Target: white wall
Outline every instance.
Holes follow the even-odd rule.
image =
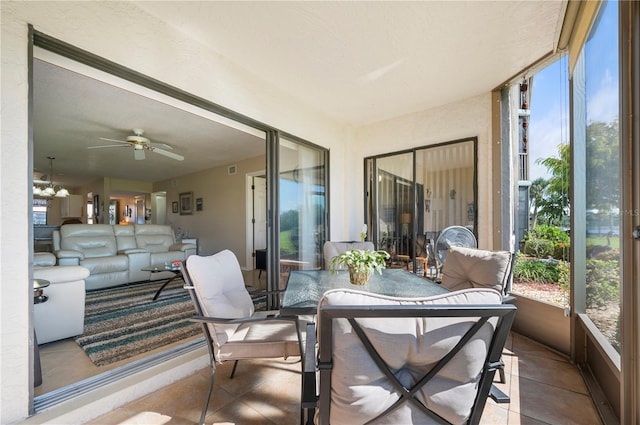
[[[32,23],[37,30],[157,79],[330,149],[331,188],[330,207],[331,239],[357,239],[363,219],[363,158],[368,155],[471,136],[479,136],[480,211],[480,240],[486,240],[491,215],[489,186],[481,183],[490,180],[490,95],[483,95],[452,105],[402,117],[356,130],[330,120],[244,70],[234,66],[219,56],[141,11],[130,3],[116,2],[1,2],[2,72],[0,170],[0,306],[1,310],[0,383],[1,399],[0,424],[16,422],[27,416],[30,384],[29,342],[31,338],[29,306],[32,295],[29,273],[29,176],[30,172],[27,117],[27,23]],[[108,408],[97,403],[91,406],[93,416]],[[154,385],[148,384],[148,391],[154,390]],[[122,402],[127,400],[126,394],[121,397]]]
[[[459,102],[377,123],[356,130],[354,146],[348,154],[349,160],[354,166],[345,168],[342,177],[355,183],[344,186],[345,190],[342,195],[346,211],[351,211],[348,222],[348,234],[357,235],[361,226],[363,205],[362,196],[364,188],[362,163],[363,157],[471,137],[478,136],[478,236],[480,247],[488,249],[492,248],[491,232],[492,226],[492,189],[490,184],[492,176],[491,151],[492,147],[491,136],[491,94],[487,93]],[[360,203],[355,206],[353,199]]]

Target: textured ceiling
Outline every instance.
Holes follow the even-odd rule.
[[[134,2],[140,9],[204,44],[224,58],[321,113],[342,123],[356,127],[449,103],[490,91],[554,50],[560,27],[565,3],[557,1],[373,2],[144,2]],[[264,143],[260,138],[179,109],[37,60],[34,69],[34,168],[42,173],[49,170],[48,156],[55,156],[54,180],[87,182],[103,176],[150,181],[162,180],[264,153]],[[86,150],[88,146],[103,144],[100,137],[124,140],[134,128],[143,128],[151,141],[170,143],[186,160],[181,162],[148,152],[146,161],[134,161],[132,148]]]

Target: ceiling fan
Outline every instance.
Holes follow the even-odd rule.
[[[133,147],[135,160],[145,160],[145,151],[149,151],[157,153],[179,161],[185,160],[183,156],[169,151],[174,148],[165,143],[152,143],[151,140],[143,136],[145,130],[139,129],[133,129],[133,135],[128,136],[125,141],[106,138],[99,138],[101,140],[118,143],[116,144],[97,146],[91,146],[86,149],[96,149],[118,147]]]

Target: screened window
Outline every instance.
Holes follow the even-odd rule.
[[[586,313],[588,317],[616,351],[620,352],[620,272],[621,268],[620,245],[620,197],[621,177],[620,173],[619,100],[618,2],[605,2],[600,10],[584,47],[582,59],[577,65],[574,90],[575,96],[575,109],[582,112],[576,115],[575,125],[580,128],[575,143],[583,143],[582,154],[575,157],[576,185],[583,195],[575,204],[576,219],[585,224],[576,237],[582,239],[584,249],[574,251],[581,274],[574,281],[576,288],[576,307],[579,313]]]

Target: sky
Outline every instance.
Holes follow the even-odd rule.
[[[539,158],[558,157],[558,144],[569,143],[569,80],[567,56],[565,56],[534,75],[530,103],[531,113],[529,131],[530,181],[539,177],[550,178],[546,167],[535,163]],[[618,117],[618,76],[617,3],[609,1],[598,21],[598,31],[589,39],[585,48],[585,66],[587,70],[586,88],[587,104],[587,121],[610,121]]]

